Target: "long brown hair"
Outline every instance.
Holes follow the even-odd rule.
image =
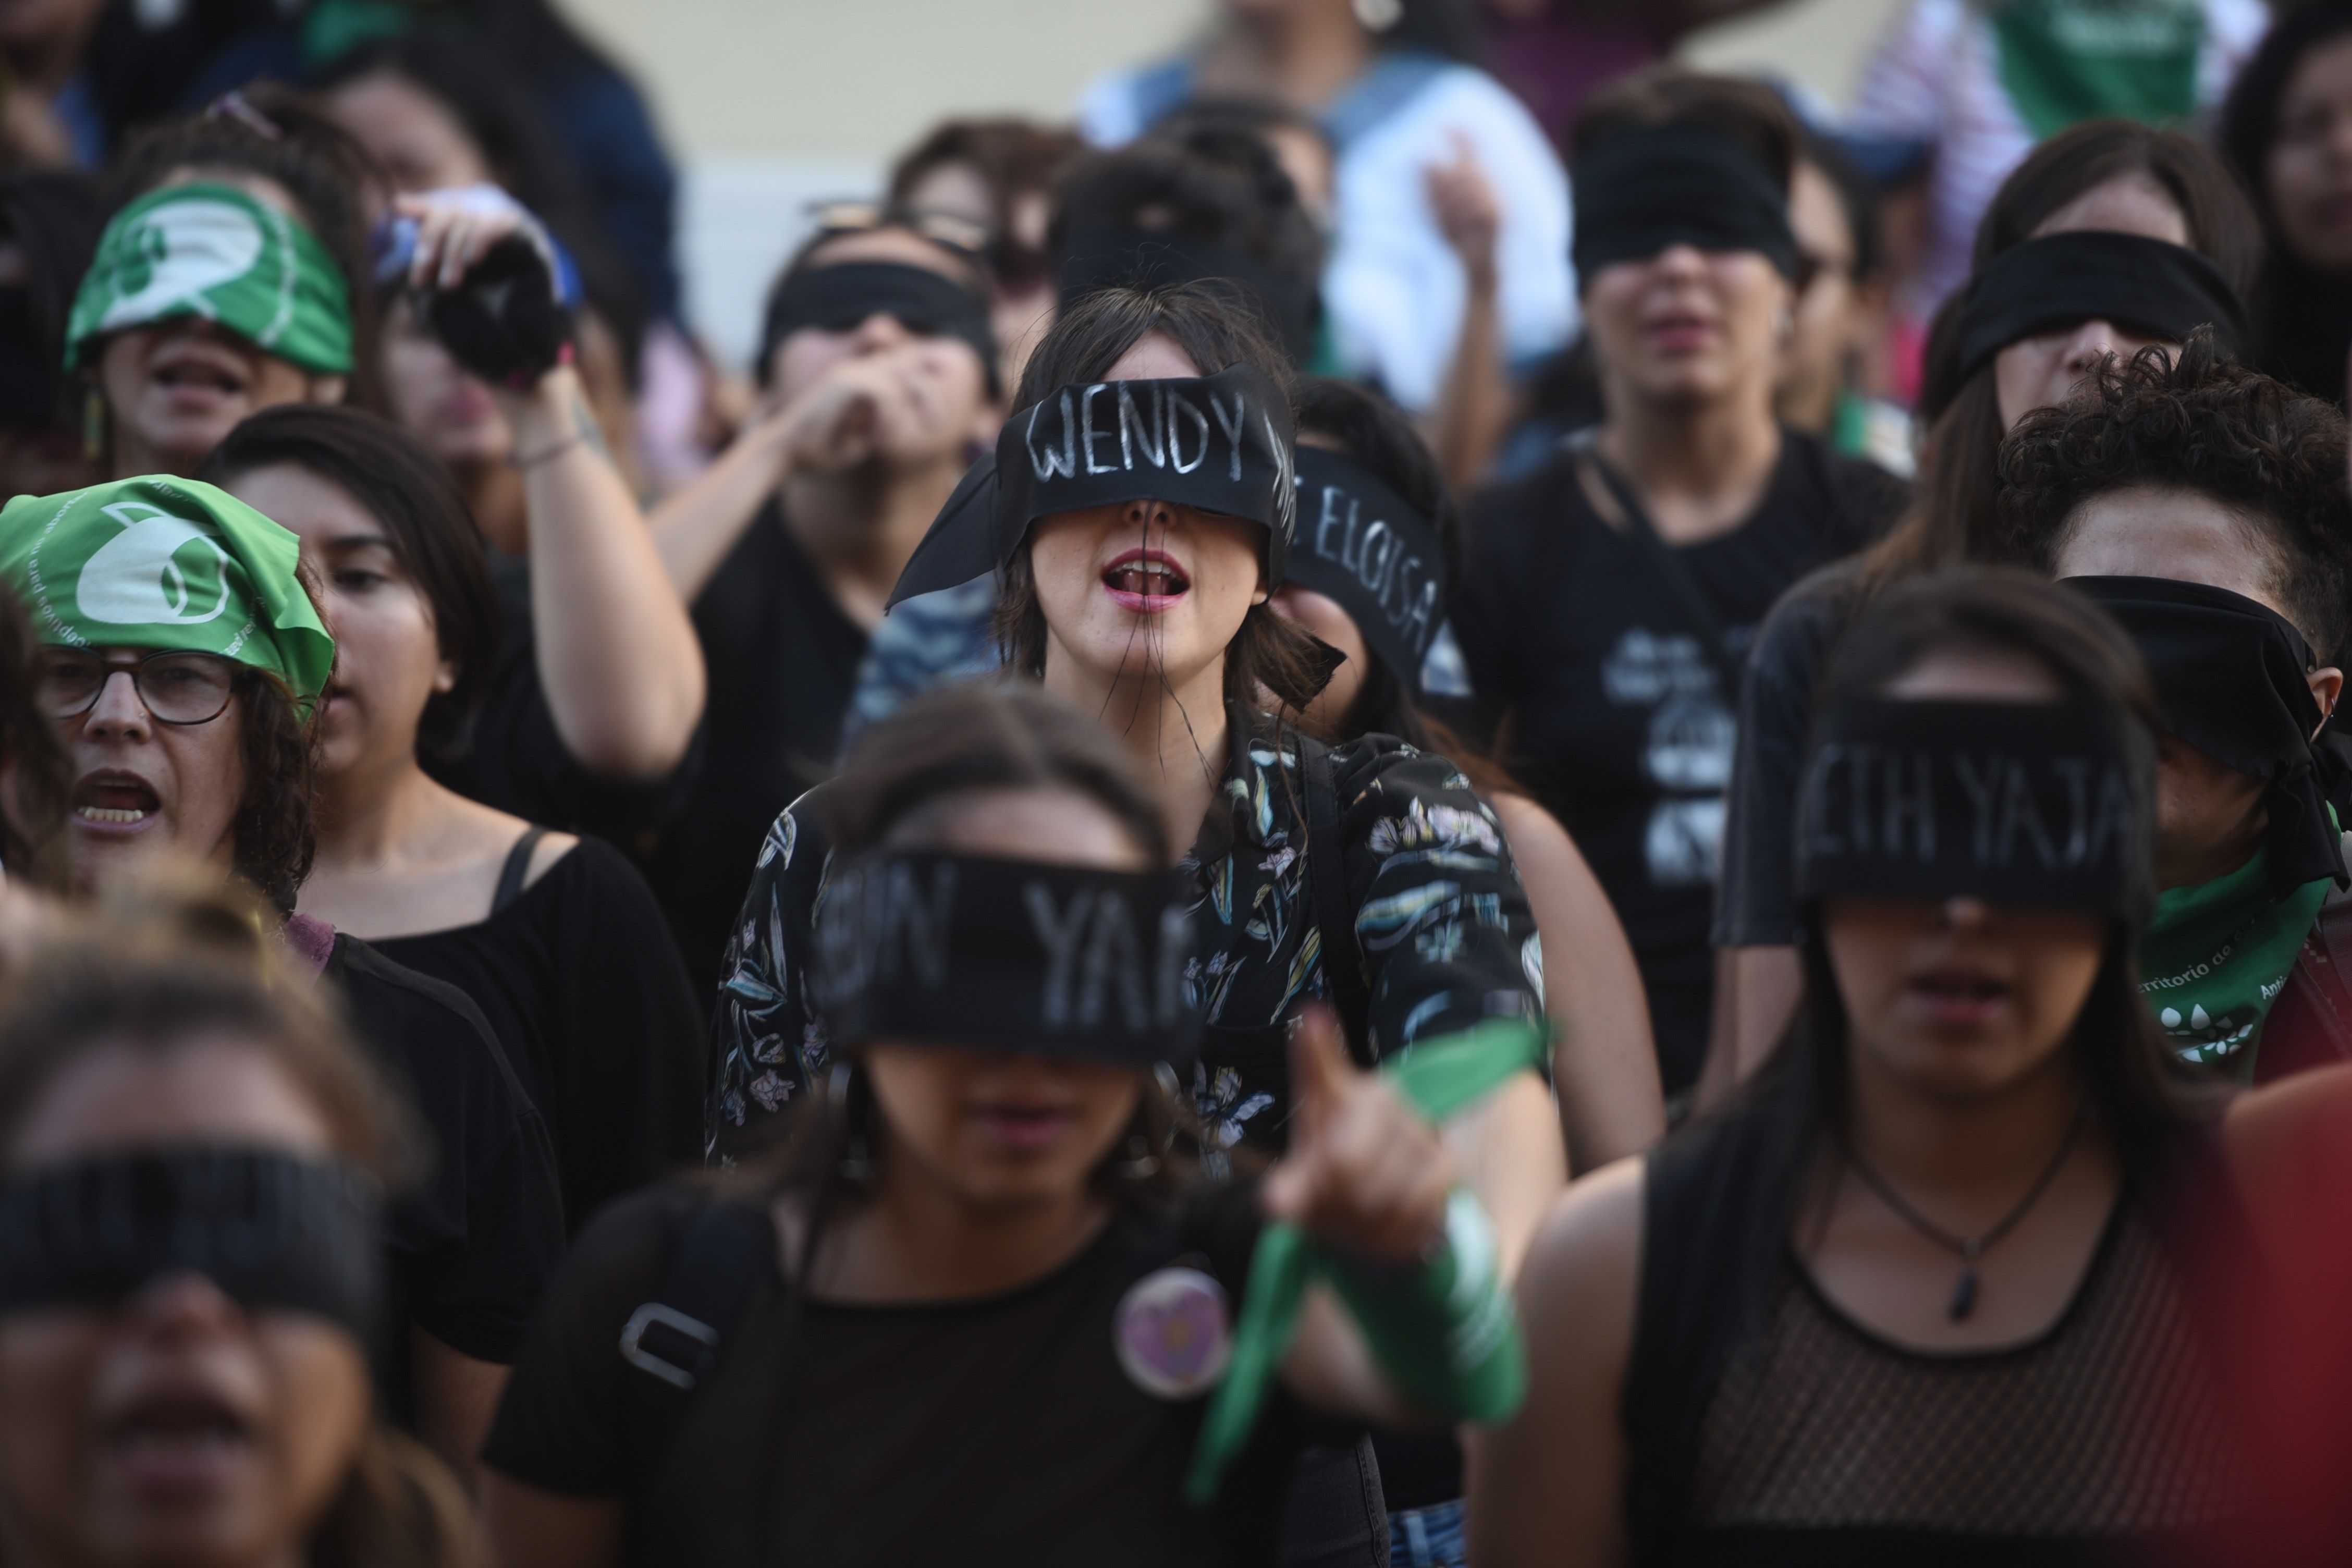
[[[2216,154],[2182,133],[2108,119],[2074,127],[2039,146],[2004,182],[1979,225],[1972,254],[1972,270],[2024,241],[2060,210],[2101,185],[2137,174],[2164,189],[2182,214],[2189,247],[2212,261],[2242,297],[2254,289],[2263,252],[2259,225],[2245,195]],[[1912,510],[1864,558],[1864,578],[1874,589],[1910,574],[1963,563],[2019,563],[1997,519],[1996,457],[2006,429],[2000,412],[1993,366],[1987,364],[1964,381],[1958,377],[1958,293],[1939,310],[1927,343],[1920,416],[1927,424]]]
[[[403,1097],[355,1045],[335,1005],[287,959],[266,932],[275,925],[233,888],[172,881],[117,890],[89,917],[72,919],[12,969],[0,996],[0,1156],[16,1142],[48,1087],[100,1040],[162,1056],[202,1037],[226,1035],[266,1057],[319,1113],[340,1156],[399,1191],[423,1169],[422,1134]],[[478,1560],[469,1507],[455,1479],[417,1442],[371,1419],[341,1489],[311,1530],[304,1559],[315,1568],[471,1568]]]
[[[1027,361],[1015,400],[1016,408],[1028,408],[1065,384],[1098,381],[1135,345],[1151,335],[1164,336],[1181,350],[1205,377],[1243,363],[1255,365],[1288,394],[1293,385],[1286,358],[1249,312],[1234,310],[1228,299],[1196,283],[1160,289],[1106,288],[1089,294],[1061,314]],[[1271,694],[1281,708],[1300,711],[1320,689],[1329,670],[1326,649],[1265,604],[1252,605],[1224,654],[1223,695],[1227,704],[1255,708],[1260,691]],[[1047,633],[1025,546],[1005,569],[995,625],[1005,665],[1036,678],[1043,675]]]

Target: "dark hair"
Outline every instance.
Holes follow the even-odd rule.
[[[1798,162],[1818,169],[1837,195],[1850,233],[1853,258],[1850,273],[1856,281],[1869,280],[1881,273],[1885,261],[1878,225],[1878,192],[1875,185],[1838,142],[1800,121]]]
[[[1401,0],[1396,21],[1372,36],[1381,49],[1409,48],[1430,52],[1458,62],[1475,63],[1481,58],[1478,22],[1471,0]]]
[[[1449,582],[1461,580],[1461,515],[1435,458],[1408,416],[1379,395],[1343,380],[1318,377],[1303,380],[1298,395],[1297,429],[1336,441],[1347,455],[1377,474],[1396,494],[1433,521],[1440,544]],[[1517,788],[1506,769],[1439,720],[1423,711],[1414,699],[1419,670],[1397,671],[1370,647],[1364,677],[1349,712],[1335,717],[1328,739],[1345,741],[1368,733],[1388,734],[1454,762],[1483,795]]]
[[[244,797],[232,823],[235,870],[282,914],[291,914],[314,858],[316,846],[312,791],[317,737],[315,722],[304,716],[283,680],[268,672],[240,665],[236,679],[244,771]]]
[[[362,407],[384,409],[378,322],[371,304],[373,286],[367,224],[369,193],[386,189],[381,172],[358,142],[306,100],[279,90],[258,87],[238,98],[236,112],[208,113],[159,123],[136,133],[114,163],[110,184],[113,205],[120,206],[158,187],[175,171],[211,168],[231,170],[268,179],[293,197],[297,216],[332,258],[347,287],[352,317],[353,363],[347,400]],[[268,134],[243,116],[253,115],[277,133]]]
[[[1239,363],[1255,364],[1287,392],[1294,384],[1285,354],[1268,339],[1254,312],[1235,311],[1222,294],[1193,283],[1165,289],[1107,288],[1091,292],[1060,314],[1027,361],[1014,405],[1028,408],[1063,385],[1100,380],[1132,347],[1150,335],[1165,336],[1207,376]],[[1304,710],[1328,675],[1322,646],[1264,604],[1251,605],[1225,653],[1223,696],[1228,703],[1255,708],[1263,689],[1283,708]],[[1032,676],[1043,675],[1047,628],[1024,548],[1005,568],[997,616],[998,641],[1006,665]]]
[[[1780,94],[1759,80],[1702,72],[1668,62],[1634,71],[1595,90],[1578,110],[1569,135],[1571,158],[1580,157],[1622,132],[1670,125],[1698,126],[1732,138],[1758,158],[1785,194],[1792,177],[1801,135],[1799,123]]]
[[[1075,235],[1089,229],[1146,230],[1224,246],[1242,251],[1288,284],[1311,291],[1318,287],[1324,261],[1323,237],[1269,142],[1256,130],[1230,122],[1197,121],[1154,132],[1118,149],[1087,153],[1074,163],[1059,184],[1048,248],[1060,257]]]
[[[79,422],[68,392],[72,383],[57,369],[64,363],[66,329],[76,291],[93,259],[105,220],[106,205],[95,180],[75,171],[13,170],[0,173],[0,239],[15,244],[23,253],[26,273],[24,280],[33,349],[54,385],[57,421],[70,427]]]
[[[1847,693],[1874,693],[1934,653],[1959,649],[2023,654],[2047,670],[2068,697],[2127,717],[2125,731],[2142,776],[2152,781],[2158,710],[2144,667],[2127,636],[2086,601],[2012,568],[1963,567],[1891,587],[1865,607],[1836,648],[1820,695],[1825,702]],[[1828,956],[1821,910],[1807,910],[1801,956],[1803,988],[1796,1017],[1767,1062],[1722,1114],[1754,1119],[1762,1130],[1765,1163],[1756,1192],[1758,1222],[1743,1238],[1743,1310],[1754,1310],[1759,1283],[1780,1267],[1810,1165],[1824,1137],[1837,1138],[1848,1108],[1849,1023]],[[2162,1159],[2165,1136],[2219,1110],[2211,1085],[2197,1082],[2179,1062],[2139,994],[2135,931],[2117,921],[2112,926],[2098,971],[2064,1047],[2082,1073],[2089,1098],[2130,1168],[2145,1175]]]
[[[2082,398],[2065,407],[2040,409],[2021,421],[2000,447],[1999,510],[2016,554],[2047,574],[2080,506],[2103,494],[2145,486],[2197,491],[2229,510],[2259,536],[2267,585],[2323,662],[2335,663],[2344,652],[2352,603],[2352,500],[2346,493],[2347,421],[2337,407],[2219,356],[2201,330],[2176,356],[2157,346],[2100,369]]]
[[[2189,247],[2212,260],[2242,297],[2252,288],[2261,256],[2260,237],[2245,197],[2214,153],[2183,134],[2113,119],[2075,126],[2037,147],[2004,182],[1979,226],[1971,263],[1976,268],[2025,240],[2059,211],[2101,185],[2135,175],[2153,182],[2171,196],[2183,216]],[[1958,315],[1962,294],[1957,292],[1941,309],[1930,331],[1919,414],[1927,429],[1911,510],[1865,558],[1864,577],[1874,584],[1912,572],[1968,562],[2017,563],[1996,512],[1995,458],[2005,434],[1991,363],[1963,383],[1958,379]]]
[[[1013,116],[985,118],[954,118],[940,122],[893,165],[887,188],[891,205],[908,206],[917,187],[939,169],[961,163],[974,170],[988,191],[992,237],[989,259],[997,281],[1016,287],[1034,287],[1043,279],[1050,259],[1024,246],[1016,236],[1015,209],[1022,195],[1050,194],[1071,163],[1085,152],[1085,142],[1073,131]]]
[[[97,1045],[110,1043],[160,1058],[202,1037],[226,1035],[261,1053],[308,1100],[327,1125],[335,1153],[397,1190],[414,1180],[425,1166],[422,1135],[404,1098],[356,1045],[329,994],[295,971],[254,910],[231,889],[172,882],[119,890],[102,901],[95,919],[69,921],[10,968],[0,1001],[0,1154],[16,1143],[47,1088]],[[372,1420],[342,1485],[310,1533],[304,1560],[321,1568],[463,1568],[475,1561],[470,1512],[454,1479],[417,1443]]]
[[[383,525],[393,553],[427,603],[439,651],[457,669],[453,689],[429,697],[418,723],[416,744],[421,754],[446,760],[463,748],[480,706],[499,645],[499,611],[481,535],[459,489],[445,468],[401,427],[378,416],[347,408],[297,404],[266,409],[237,425],[209,458],[201,477],[222,486],[264,467],[289,464],[335,484]]]
[[[12,770],[5,802],[0,804],[0,863],[9,879],[57,891],[64,881],[64,822],[71,790],[72,768],[50,721],[39,710],[35,695],[39,652],[31,622],[13,592],[0,584],[0,763]]]
[[[1087,796],[1118,821],[1152,863],[1169,866],[1175,857],[1157,795],[1128,749],[1097,722],[1026,681],[964,682],[924,694],[866,731],[853,746],[840,773],[822,793],[824,817],[839,850],[855,850],[880,844],[898,823],[922,806],[945,797],[977,790],[1068,790]]]

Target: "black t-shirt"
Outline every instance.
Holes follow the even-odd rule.
[[[546,1130],[478,1006],[459,989],[394,963],[366,943],[339,933],[320,973],[342,992],[359,1041],[409,1094],[432,1144],[429,1173],[394,1205],[388,1216],[392,1302],[386,1323],[413,1322],[451,1348],[479,1361],[511,1363],[564,1247],[565,1233],[561,1196]],[[378,1366],[381,1387],[396,1419],[414,1418],[407,1334],[384,1334]]]
[[[772,500],[753,521],[692,607],[708,668],[709,692],[695,773],[648,858],[647,875],[683,957],[699,1006],[710,1007],[720,977],[722,958],[764,834],[786,804],[833,771],[843,722],[868,636],[844,615]]]
[[[1817,687],[1832,648],[1862,605],[1861,584],[1853,563],[1840,563],[1812,574],[1784,595],[1757,634],[1740,697],[1738,751],[1731,788],[1713,939],[1718,946],[1793,946],[1802,934],[1793,888],[1793,842],[1797,790]]]
[[[490,565],[500,613],[500,637],[479,710],[458,756],[422,759],[427,772],[446,787],[511,815],[574,833],[595,834],[630,849],[656,827],[683,785],[691,757],[664,780],[623,781],[593,773],[572,757],[562,740],[547,700],[537,664],[529,563],[490,552]]]
[[[399,963],[460,988],[480,1006],[551,1136],[566,1214],[575,1232],[605,1203],[700,1158],[707,1054],[700,1012],[659,913],[641,877],[616,850],[585,837],[508,906],[473,925],[379,942],[378,949]]]
[[[857,1306],[793,1300],[771,1250],[709,1374],[661,1457],[634,1451],[628,1425],[630,1369],[616,1346],[635,1308],[658,1296],[679,1239],[710,1195],[678,1184],[615,1205],[583,1234],[527,1345],[485,1450],[485,1462],[520,1481],[569,1496],[631,1499],[633,1535],[660,1542],[660,1561],[716,1568],[782,1561],[880,1568],[1014,1563],[1029,1568],[1213,1564],[1237,1560],[1229,1546],[1271,1542],[1270,1497],[1300,1436],[1300,1412],[1278,1387],[1216,1515],[1194,1511],[1179,1495],[1207,1398],[1167,1399],[1150,1394],[1123,1371],[1112,1337],[1118,1307],[1139,1279],[1170,1266],[1195,1268],[1216,1279],[1237,1310],[1259,1226],[1251,1184],[1203,1188],[1164,1215],[1124,1209],[1078,1257],[1045,1279],[988,1299],[934,1305]]]
[[[1578,479],[1576,451],[1566,447],[1538,470],[1474,502],[1466,573],[1451,617],[1482,706],[1505,721],[1508,765],[1575,837],[1613,901],[1642,966],[1666,1088],[1674,1093],[1694,1081],[1705,1047],[1712,987],[1709,921],[1735,740],[1733,702],[1698,627],[1645,547],[1593,511]],[[1772,602],[1802,574],[1858,548],[1890,524],[1906,502],[1906,487],[1879,468],[1837,455],[1807,436],[1784,432],[1780,459],[1754,512],[1727,533],[1673,552],[1722,629],[1723,655],[1737,663]]]

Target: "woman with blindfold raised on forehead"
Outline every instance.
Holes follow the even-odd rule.
[[[1162,803],[1133,755],[1087,717],[1031,689],[931,693],[866,733],[822,803],[835,852],[805,975],[831,1030],[825,1078],[801,1098],[782,1161],[729,1188],[673,1184],[613,1210],[585,1237],[499,1420],[487,1500],[492,1539],[508,1568],[688,1562],[722,1567],[784,1557],[844,1564],[1202,1564],[1273,1561],[1279,1490],[1309,1407],[1340,1417],[1493,1419],[1514,1402],[1517,1343],[1490,1229],[1406,1089],[1354,1067],[1328,1013],[1309,1018],[1289,1047],[1299,1110],[1288,1155],[1259,1182],[1194,1181],[1181,1083],[1199,1039],[1187,979],[1193,954]],[[1244,1284],[1264,1268],[1307,1289],[1295,1339],[1262,1332]],[[1316,1260],[1306,1274],[1268,1260],[1289,1245]],[[1269,1247],[1261,1214],[1292,1227]],[[1539,1035],[1505,1026],[1528,1050]]]
[[[776,812],[832,767],[860,662],[898,575],[980,445],[994,436],[1002,413],[990,309],[972,256],[950,242],[985,235],[978,226],[896,213],[840,209],[784,269],[769,298],[759,364],[766,410],[702,478],[656,510],[651,526],[672,582],[690,605],[711,680],[699,773],[665,826],[648,861],[649,875],[700,994],[715,986],[748,869]]]
[[[2240,300],[2254,277],[2262,243],[2248,205],[2218,158],[2184,134],[2105,120],[2066,131],[2037,149],[2003,184],[1978,231],[1974,276],[1946,306],[1931,341],[1920,412],[1927,425],[1915,504],[1892,533],[1860,559],[1824,569],[1787,595],[1758,633],[1740,700],[1738,739],[1714,933],[1729,996],[1718,1011],[1704,1097],[1727,1089],[1770,1048],[1790,1014],[1799,979],[1787,833],[1811,697],[1830,646],[1870,596],[1911,575],[1963,563],[2027,564],[1996,511],[1996,458],[2004,434],[2033,409],[2063,404],[2106,354],[2128,355],[2148,343],[2177,345],[2208,323],[2225,351],[2242,334]]]
[[[1453,617],[1486,722],[1511,738],[1504,761],[1575,837],[1615,905],[1642,965],[1664,1086],[1672,1097],[1696,1079],[1706,1036],[1713,959],[1707,937],[1744,651],[1773,599],[1802,574],[1863,546],[1900,510],[1900,481],[1777,424],[1773,404],[1800,268],[1787,206],[1797,131],[1780,100],[1761,85],[1664,67],[1595,93],[1580,115],[1576,143],[1576,258],[1590,339],[1601,367],[1605,418],[1527,477],[1473,502],[1470,557]]]
[[[2207,1288],[2242,1280],[2224,1247],[2244,1233],[2232,1185],[2245,1151],[2188,1083],[2139,998],[2134,951],[2154,898],[2155,707],[2130,641],[2077,597],[2014,573],[1965,572],[1895,590],[1866,611],[1840,647],[1823,689],[1793,828],[1806,933],[1803,1006],[1772,1061],[1727,1110],[1574,1188],[1531,1253],[1522,1285],[1534,1382],[1521,1418],[1471,1448],[1472,1546],[1482,1563],[2107,1562],[2201,1542],[2240,1516],[2249,1479],[2221,1352],[2246,1321],[2209,1321]]]
[[[409,1174],[417,1155],[399,1097],[371,1069],[314,992],[273,971],[247,909],[151,893],[89,928],[61,936],[12,974],[0,1011],[0,1557],[23,1568],[75,1568],[198,1562],[227,1568],[461,1568],[476,1561],[473,1523],[455,1480],[417,1446],[383,1427],[371,1408],[368,1359],[384,1323],[376,1213],[385,1187]]]
[[[1526,897],[1492,813],[1453,763],[1381,735],[1328,747],[1295,726],[1330,668],[1332,656],[1269,606],[1294,552],[1297,507],[1290,405],[1279,353],[1223,296],[1188,286],[1161,291],[1100,289],[1065,311],[1037,350],[995,450],[967,474],[898,583],[898,598],[1002,574],[1005,663],[1118,732],[1156,780],[1171,842],[1185,845],[1202,929],[1197,971],[1209,1031],[1190,1086],[1216,1163],[1237,1143],[1278,1150],[1290,1117],[1284,1036],[1301,1005],[1323,997],[1339,1008],[1360,1061],[1370,1062],[1490,1017],[1540,1017],[1540,947]],[[822,1072],[825,1032],[802,975],[828,851],[815,805],[827,785],[771,827],[738,921],[714,1023],[714,1130],[722,1152],[756,1144],[778,1108]],[[1557,1186],[1557,1142],[1543,1155],[1473,1175],[1504,1233],[1507,1258]]]

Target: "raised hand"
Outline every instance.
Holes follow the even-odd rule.
[[[1288,1152],[1268,1174],[1262,1188],[1262,1205],[1271,1217],[1294,1223],[1318,1241],[1365,1259],[1398,1267],[1421,1261],[1442,1234],[1449,1194],[1456,1182],[1455,1169],[1436,1131],[1418,1116],[1378,1074],[1360,1069],[1349,1061],[1339,1024],[1329,1008],[1317,1007],[1305,1016],[1292,1033],[1289,1047],[1294,1110]]]

